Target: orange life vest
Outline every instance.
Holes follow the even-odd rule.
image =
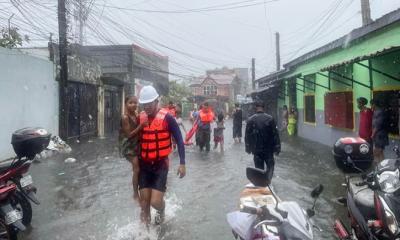
[[[212,110],[210,108],[206,113],[203,109],[199,111],[200,117],[201,122],[206,123],[211,123],[214,119],[214,114]]]
[[[171,152],[171,135],[167,128],[166,124],[164,122],[166,116],[169,112],[168,109],[161,109],[156,115],[152,122],[146,127],[142,131],[140,142],[141,147],[140,151],[140,155],[141,159],[145,162],[153,162],[162,160],[166,159]],[[147,114],[144,112],[140,112],[140,119],[147,119]]]

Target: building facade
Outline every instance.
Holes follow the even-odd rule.
[[[235,100],[235,96],[239,95],[240,88],[239,86],[240,80],[236,74],[232,73],[228,73],[218,74],[211,73],[206,76],[195,79],[189,86],[191,88],[193,99],[196,104],[200,104],[207,101],[215,108],[229,113],[229,109]]]
[[[400,66],[400,10],[396,10],[365,26],[354,30],[347,35],[324,46],[308,53],[284,65],[284,70],[257,80],[259,88],[252,95],[276,99],[276,114],[279,118],[283,105],[296,107],[298,112],[298,135],[328,145],[333,145],[338,138],[346,136],[358,136],[359,114],[356,99],[362,97],[369,99],[379,99],[383,101],[390,116],[390,134],[391,144],[395,143],[399,136],[400,74],[398,70]]]

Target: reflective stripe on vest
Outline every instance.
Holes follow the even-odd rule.
[[[142,160],[146,162],[152,162],[161,160],[166,159],[171,152],[171,135],[164,123],[165,118],[168,111],[167,109],[161,109],[156,116],[149,126],[145,127],[142,131],[140,142],[141,147],[140,154]],[[148,115],[144,112],[141,112],[141,119],[146,119]]]

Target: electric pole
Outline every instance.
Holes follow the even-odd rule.
[[[367,25],[372,22],[371,15],[370,3],[369,0],[361,0],[361,4],[362,20],[362,24],[363,26]]]
[[[279,71],[280,69],[281,64],[280,55],[280,36],[279,32],[276,32],[275,36],[276,38],[276,70]]]
[[[58,0],[58,14],[59,36],[59,62],[60,66],[59,79],[59,134],[62,138],[66,139],[68,134],[67,133],[68,126],[67,117],[67,97],[68,75],[67,52],[67,29],[66,8],[66,4],[65,0]]]
[[[255,90],[255,58],[252,58],[252,89]]]

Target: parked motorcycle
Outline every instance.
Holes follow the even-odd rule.
[[[24,224],[22,222],[22,212],[18,209],[13,206],[12,201],[17,188],[15,184],[8,185],[4,185],[0,186],[0,239],[9,240],[17,240],[17,233],[26,229]]]
[[[31,203],[40,204],[35,194],[37,190],[33,183],[32,177],[28,174],[27,174],[31,164],[36,155],[44,150],[48,146],[51,136],[45,129],[39,128],[26,128],[15,131],[13,134],[11,142],[16,153],[17,157],[12,161],[0,164],[0,184],[4,185],[9,183],[13,183],[16,185],[17,189],[10,200],[10,202],[14,208],[19,209],[22,213],[23,217],[22,221],[24,225],[28,225],[31,223],[32,215],[32,210]]]
[[[248,240],[295,240],[300,239],[305,240],[309,240],[313,239],[313,228],[315,227],[310,219],[315,215],[315,205],[316,201],[323,190],[323,186],[320,185],[312,191],[311,195],[314,199],[313,207],[306,211],[300,207],[297,202],[281,201],[269,185],[267,180],[266,171],[254,168],[247,168],[246,173],[248,180],[252,183],[247,185],[241,194],[240,201],[240,210],[227,214],[227,220],[232,230],[235,239]]]
[[[344,240],[356,239],[365,240],[391,240],[400,239],[400,227],[399,223],[400,219],[400,152],[397,146],[394,150],[397,155],[397,159],[387,159],[379,163],[374,170],[368,174],[363,173],[358,176],[346,176],[347,197],[345,202],[347,206],[351,232],[347,229],[341,220],[335,220],[334,229],[339,239]],[[348,163],[357,169],[362,172],[362,170],[357,168],[351,158],[348,158]]]

